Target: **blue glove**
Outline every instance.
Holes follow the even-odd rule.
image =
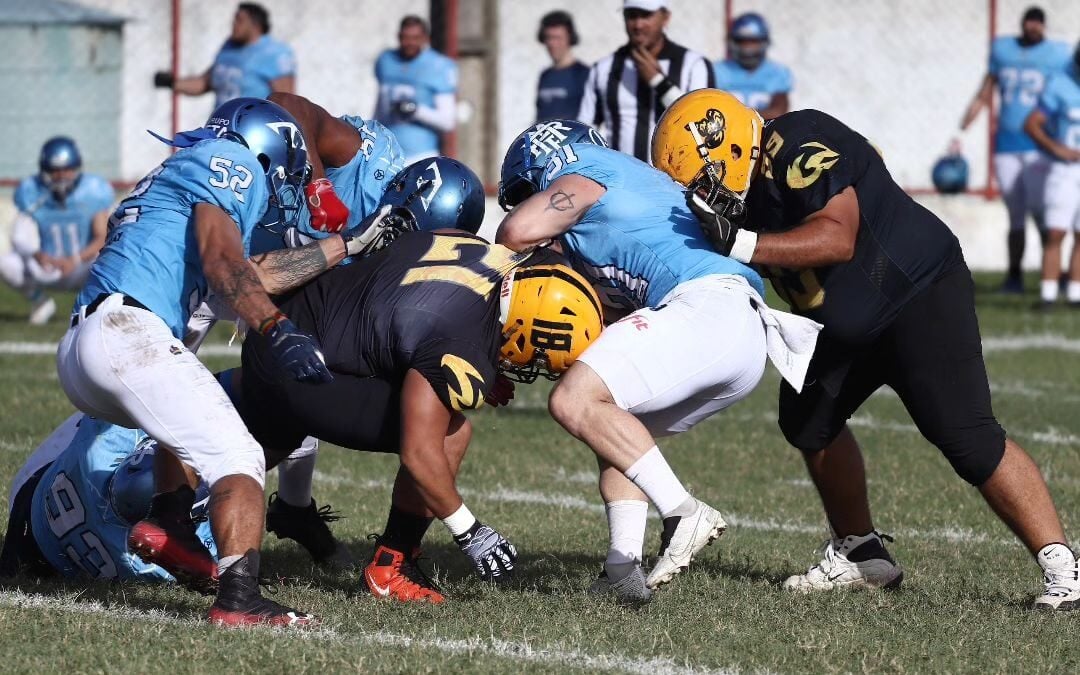
[[[301,382],[326,383],[333,380],[333,376],[326,367],[324,357],[314,339],[301,331],[285,316],[276,321],[264,334],[270,342],[270,347],[276,361],[296,380]]]

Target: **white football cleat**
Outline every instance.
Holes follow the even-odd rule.
[[[57,308],[54,299],[50,297],[46,297],[46,299],[33,305],[29,318],[30,325],[38,326],[47,324],[55,313]]]
[[[638,564],[633,567],[629,573],[617,581],[612,582],[605,568],[589,588],[587,593],[600,595],[611,593],[621,602],[640,603],[649,601],[651,597],[651,590],[647,587],[645,574],[641,566]]]
[[[1080,609],[1080,564],[1065,545],[1055,544],[1046,547],[1038,553],[1037,558],[1044,571],[1045,592],[1033,602],[1033,608],[1038,610],[1063,611]]]
[[[823,591],[846,587],[853,588],[882,588],[891,589],[899,587],[903,578],[902,570],[891,557],[885,548],[883,540],[893,541],[891,537],[875,532],[860,536],[851,535],[839,540],[827,540],[821,550],[822,559],[804,574],[791,576],[784,581],[782,587],[786,590],[801,592]]]
[[[671,517],[664,519],[664,531],[662,535],[660,554],[646,581],[647,588],[654,590],[670,581],[689,566],[696,554],[723,534],[727,526],[720,513],[703,502],[696,500],[697,505],[695,510],[691,515],[683,517]]]

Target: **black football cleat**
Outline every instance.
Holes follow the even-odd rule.
[[[219,577],[219,590],[216,598],[208,613],[208,620],[215,625],[226,627],[241,627],[259,625],[290,627],[299,627],[316,624],[317,620],[313,615],[284,606],[262,596],[258,577],[259,553],[253,549],[227,568]]]
[[[346,546],[335,538],[330,530],[328,523],[336,521],[343,517],[334,512],[328,504],[318,508],[314,500],[306,507],[296,507],[279,498],[276,492],[270,495],[266,518],[266,530],[276,535],[277,539],[291,539],[307,550],[316,563],[341,568],[351,567],[356,563]]]

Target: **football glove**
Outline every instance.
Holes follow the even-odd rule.
[[[739,227],[729,219],[719,214],[693,191],[686,191],[685,196],[687,205],[697,218],[703,232],[716,251],[726,256],[730,254]]]
[[[324,383],[332,381],[333,377],[325,364],[325,360],[314,338],[299,330],[289,318],[281,316],[269,328],[262,332],[270,342],[271,351],[276,361],[294,379],[301,382]]]
[[[334,190],[334,186],[330,180],[325,178],[320,178],[310,182],[305,188],[305,192],[311,217],[311,226],[318,230],[333,233],[339,232],[345,228],[350,214],[348,208],[340,199]]]
[[[516,548],[495,530],[477,520],[466,533],[453,537],[461,549],[471,560],[481,579],[498,583],[508,581],[513,571],[517,553]]]
[[[417,108],[416,102],[408,99],[404,99],[393,102],[393,109],[397,116],[406,120],[410,119],[415,115]]]
[[[154,73],[153,84],[155,88],[163,88],[172,89],[175,83],[175,79],[172,73],[167,71],[158,71]]]
[[[375,212],[369,215],[356,226],[342,233],[348,256],[365,255],[381,249],[390,243],[403,233],[416,230],[416,220],[407,208],[384,205]]]
[[[485,396],[485,401],[493,407],[498,407],[508,405],[515,395],[515,383],[500,372],[497,376],[490,390]]]

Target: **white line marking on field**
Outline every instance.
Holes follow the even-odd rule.
[[[0,355],[56,355],[57,343],[43,342],[0,341]],[[202,345],[197,354],[208,356],[240,356],[240,345],[231,346],[223,344]]]
[[[459,492],[464,496],[484,501],[554,507],[603,514],[605,509],[598,496],[593,499],[587,499],[579,496],[515,489],[499,486],[490,491],[479,490],[459,486]],[[736,527],[767,532],[779,532],[828,536],[828,527],[824,524],[809,524],[780,518],[762,518],[725,511],[721,505],[720,509],[726,521]],[[1016,543],[1014,539],[994,537],[963,528],[948,526],[938,528],[916,529],[902,528],[888,531],[898,536],[924,540],[941,539],[955,543],[984,543],[1005,544]],[[387,481],[355,481],[346,477],[330,476],[316,471],[315,476],[316,481],[337,487],[391,488],[393,483]],[[658,519],[655,509],[649,509],[649,519]]]
[[[428,638],[390,633],[343,632],[328,626],[294,630],[261,628],[247,629],[272,633],[275,639],[288,638],[329,643],[429,649],[449,654],[485,655],[520,662],[587,670],[626,672],[644,675],[672,675],[677,673],[732,674],[738,670],[715,670],[680,664],[670,658],[636,658],[612,654],[591,654],[575,650],[488,638]],[[0,605],[13,608],[36,609],[160,624],[188,627],[206,627],[206,623],[161,610],[139,610],[123,605],[107,605],[95,600],[82,602],[75,595],[55,596],[32,594],[16,591],[0,591]]]

